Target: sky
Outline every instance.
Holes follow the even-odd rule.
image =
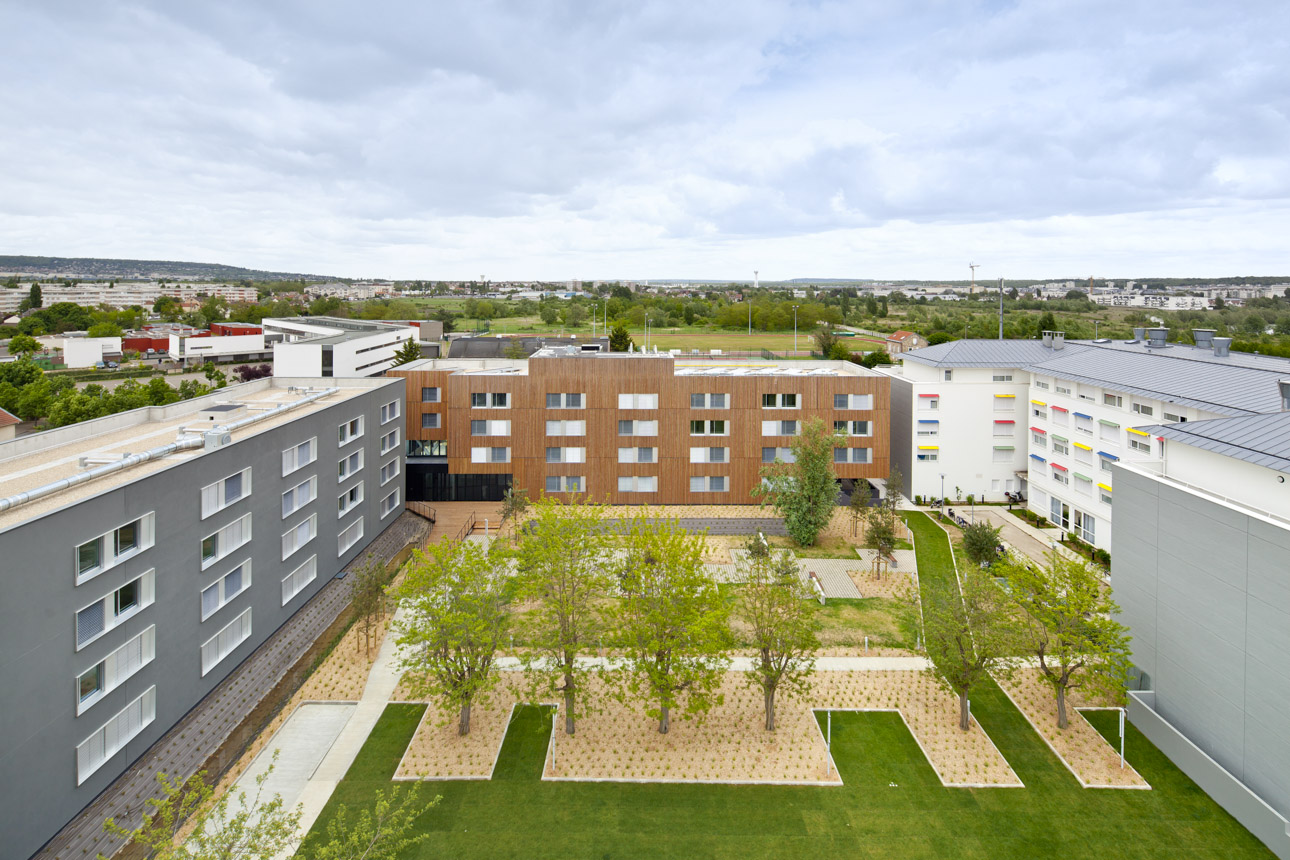
[[[1282,0],[1126,0],[766,2],[762,0],[371,2],[224,0],[218,2],[0,1],[0,253],[183,260],[339,276],[441,279],[752,278],[966,279],[975,261],[978,278],[1290,275],[1290,4]]]

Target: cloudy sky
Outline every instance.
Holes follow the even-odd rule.
[[[1282,0],[1042,0],[1016,3],[945,0],[657,2],[332,2],[328,0],[128,3],[0,0],[0,116],[0,253],[178,259],[350,276],[453,278],[752,277],[966,278],[975,259],[980,277],[1290,274],[1290,4]]]

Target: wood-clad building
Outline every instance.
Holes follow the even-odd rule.
[[[659,353],[603,353],[556,346],[540,351],[527,360],[422,360],[387,371],[407,379],[408,500],[494,500],[512,485],[526,489],[530,496],[573,493],[616,504],[747,504],[763,463],[788,458],[791,441],[807,418],[817,417],[848,434],[844,444],[835,449],[834,466],[839,479],[885,478],[889,467],[889,379],[848,362],[686,360]]]

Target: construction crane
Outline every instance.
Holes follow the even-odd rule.
[[[971,263],[970,262],[969,267],[971,270],[972,279],[971,280],[970,294],[975,294],[975,270],[979,268],[979,264]]]

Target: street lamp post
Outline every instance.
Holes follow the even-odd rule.
[[[797,340],[797,311],[799,306],[793,305],[794,317],[794,354],[796,354],[798,345]]]
[[[941,517],[944,518],[944,485],[945,473],[940,473],[941,485],[941,491],[939,503]]]

